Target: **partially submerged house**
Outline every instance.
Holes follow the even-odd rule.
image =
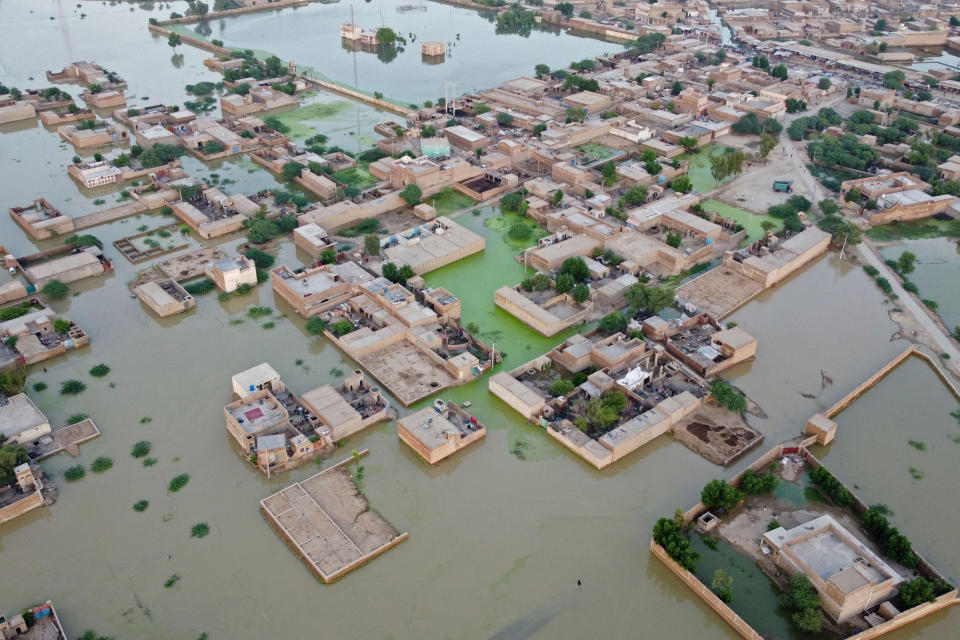
[[[257,284],[257,273],[256,266],[253,261],[241,255],[228,257],[205,264],[205,270],[206,276],[213,281],[220,290],[228,293],[236,290],[243,285],[252,286]]]
[[[25,312],[12,319],[0,322],[0,353],[0,370],[17,362],[27,365],[36,364],[60,355],[66,352],[89,344],[90,340],[86,333],[65,315],[58,314],[35,299],[6,308]]]
[[[185,312],[190,309],[196,307],[196,300],[179,283],[169,277],[161,280],[150,281],[134,287],[133,292],[144,304],[160,317],[165,317]]]
[[[398,437],[428,464],[433,465],[452,455],[458,451],[486,437],[486,427],[454,403],[436,400],[432,405],[402,418],[398,422]]]
[[[298,396],[288,389],[271,365],[263,363],[233,376],[232,383],[235,400],[224,407],[227,430],[247,456],[267,475],[293,469],[325,453],[329,453],[336,443],[373,424],[388,419],[389,406],[378,388],[368,384],[360,370],[355,371],[337,388],[324,385]]]

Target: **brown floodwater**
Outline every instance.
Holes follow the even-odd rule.
[[[579,638],[599,632],[609,637],[736,638],[731,630],[647,552],[654,520],[693,503],[709,478],[732,475],[664,437],[600,473],[588,466],[489,394],[486,378],[453,390],[445,397],[473,401],[475,414],[489,427],[486,440],[431,469],[398,440],[394,421],[350,439],[342,451],[370,448],[362,488],[375,508],[410,539],[334,585],[320,585],[274,534],[258,512],[258,500],[316,471],[315,466],[265,479],[241,459],[224,428],[222,406],[230,399],[229,375],[263,361],[270,361],[291,388],[301,391],[337,380],[336,371],[354,368],[335,347],[304,332],[304,323],[264,285],[249,295],[220,302],[213,293],[202,297],[195,312],[159,321],[127,293],[136,270],[109,243],[165,219],[146,215],[92,229],[115,259],[115,273],[70,286],[78,295],[53,304],[90,333],[92,345],[35,369],[29,383],[45,381],[49,389],[31,395],[56,426],[78,411],[91,414],[104,436],[83,446],[80,459],[58,456],[42,465],[62,488],[57,503],[0,528],[0,600],[6,614],[35,601],[53,599],[72,638],[88,628],[119,638],[279,638],[329,637],[368,638]],[[906,346],[888,339],[894,331],[878,292],[861,271],[827,256],[732,317],[761,340],[758,358],[728,375],[765,409],[768,419],[750,421],[772,444],[797,432],[809,414],[834,402]],[[826,460],[844,480],[871,486],[869,497],[893,507],[898,526],[957,580],[960,570],[948,529],[957,522],[952,510],[929,506],[951,501],[960,446],[930,430],[950,432],[942,414],[949,405],[936,378],[909,364],[899,370],[840,418],[840,434]],[[165,42],[149,37],[146,18],[182,9],[183,2],[152,12],[127,6],[82,2],[87,19],[73,14],[75,2],[0,2],[0,70],[7,85],[40,86],[44,71],[77,59],[94,60],[127,76],[132,92],[158,100],[181,101],[183,84],[216,78],[201,65],[202,53],[182,46],[177,67]],[[460,219],[487,237],[487,251],[427,277],[464,298],[464,323],[474,320],[508,352],[505,368],[527,361],[561,340],[540,337],[494,309],[492,290],[522,277],[500,225],[487,223],[495,213],[487,209]],[[95,195],[81,195],[63,169],[74,152],[41,126],[0,132],[0,170],[4,208],[44,196],[71,216],[91,212]],[[953,639],[960,613],[943,613],[890,638]],[[33,244],[8,216],[0,216],[0,242],[20,256],[56,242]],[[230,163],[231,189],[250,191],[273,182],[268,174],[238,161]],[[64,483],[63,470],[101,455],[114,458],[112,470]],[[147,468],[129,454],[137,440],[151,440],[157,465]],[[279,262],[298,267],[308,259],[287,242],[279,247]],[[922,431],[931,449],[917,453],[896,430]],[[61,382],[72,377],[86,382],[87,390],[73,398],[56,393]],[[178,473],[190,473],[188,486],[171,495],[166,484]],[[270,318],[251,319],[246,310],[259,304],[277,310]],[[112,368],[107,378],[93,378],[86,372],[101,361]],[[208,522],[211,535],[191,540],[191,525]],[[902,466],[925,468],[926,478],[915,485]],[[893,415],[877,398],[912,411]],[[820,369],[835,381],[820,394]],[[143,514],[130,508],[141,498],[151,503]],[[233,237],[219,244],[230,250],[243,241]],[[163,583],[175,573],[181,580],[168,590]],[[892,436],[876,434],[880,418]]]

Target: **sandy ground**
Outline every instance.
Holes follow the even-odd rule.
[[[761,284],[724,266],[721,266],[679,287],[676,292],[678,299],[692,304],[700,310],[709,313],[719,319],[763,288]]]

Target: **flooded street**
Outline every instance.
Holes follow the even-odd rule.
[[[724,471],[665,436],[601,472],[585,464],[488,392],[488,376],[435,397],[473,402],[471,410],[488,428],[487,439],[431,469],[398,440],[395,420],[348,439],[333,461],[369,447],[362,487],[372,506],[410,539],[333,585],[320,584],[272,531],[258,510],[260,499],[321,469],[315,464],[268,480],[243,460],[224,427],[223,405],[230,401],[230,375],[266,360],[297,393],[339,380],[335,371],[357,367],[325,340],[307,335],[303,321],[265,283],[246,296],[199,295],[196,310],[161,321],[130,296],[126,284],[150,264],[131,265],[110,245],[115,239],[173,220],[147,214],[91,229],[114,262],[114,273],[69,285],[77,295],[51,305],[89,333],[92,345],[35,367],[28,384],[44,381],[49,388],[29,394],[56,428],[75,412],[89,413],[104,435],[82,446],[78,460],[62,454],[42,464],[61,489],[57,503],[0,527],[0,601],[7,611],[50,598],[72,638],[89,628],[116,638],[252,639],[257,638],[581,638],[602,633],[611,638],[738,638],[737,634],[648,552],[655,519],[692,505],[709,479],[729,476],[775,443],[798,434],[810,414],[831,405],[902,350],[878,290],[860,268],[828,255],[777,287],[765,292],[730,317],[760,340],[758,358],[725,374],[763,407],[768,417],[749,421],[767,437],[762,446]],[[944,508],[959,480],[960,424],[947,414],[958,406],[925,363],[911,359],[840,417],[838,439],[825,454],[826,463],[868,500],[890,504],[896,525],[955,582],[960,570],[953,534],[954,509]],[[127,78],[129,94],[182,105],[184,84],[221,79],[201,64],[207,53],[185,46],[173,50],[146,30],[148,18],[185,10],[182,1],[151,11],[120,4],[43,0],[1,1],[0,82],[25,88],[48,86],[42,73],[76,60],[95,61]],[[421,101],[441,94],[443,78],[482,88],[531,72],[535,62],[564,65],[620,46],[568,35],[494,36],[494,26],[473,12],[428,2],[427,11],[401,14],[384,2],[384,18],[406,34],[413,22],[426,23],[416,42],[387,66],[371,54],[357,54],[364,87]],[[522,280],[525,267],[513,259],[527,244],[507,241],[505,220],[492,207],[459,214],[457,221],[487,238],[485,251],[429,274],[424,279],[463,298],[463,324],[476,323],[482,339],[505,353],[504,370],[543,354],[569,334],[544,338],[494,306],[493,290]],[[39,126],[0,131],[3,209],[43,196],[70,216],[113,206],[117,190],[82,194],[64,170],[75,152],[51,130]],[[350,56],[320,33],[337,29],[350,7],[345,2],[212,22],[213,37],[286,56],[351,83]],[[185,156],[184,167],[196,176],[234,180],[224,191],[250,193],[279,183],[245,158],[206,165]],[[363,136],[373,141],[371,109],[349,102],[332,120],[304,119],[335,143]],[[938,614],[889,639],[955,639],[960,611]],[[34,244],[6,213],[0,213],[0,243],[18,256],[58,244],[56,239]],[[418,43],[433,38],[449,39],[459,30],[462,40],[445,66],[421,65]],[[74,463],[88,465],[99,455],[113,458],[114,468],[67,484],[62,472]],[[278,264],[300,267],[310,259],[287,240],[279,247]],[[129,453],[136,441],[150,440],[158,464],[146,468]],[[356,5],[357,23],[377,26],[379,3]],[[78,396],[59,396],[59,383],[75,377],[88,385]],[[477,50],[501,53],[522,64],[479,61]],[[166,491],[171,477],[188,472],[190,483],[176,494]],[[258,304],[276,310],[270,317],[251,318],[247,311]],[[191,540],[191,526],[208,522],[211,535]],[[105,379],[87,374],[99,362],[112,367]],[[245,239],[232,236],[219,245],[231,252]],[[926,452],[909,447],[907,439],[924,440]],[[924,480],[912,480],[908,467],[922,469]],[[131,509],[138,500],[150,501],[143,514]],[[835,381],[821,390],[821,369]],[[171,589],[163,584],[174,573],[181,578]]]

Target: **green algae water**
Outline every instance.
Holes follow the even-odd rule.
[[[150,263],[132,266],[110,244],[147,223],[152,229],[171,219],[145,215],[88,230],[102,240],[116,268],[112,274],[69,285],[76,295],[52,304],[91,335],[92,345],[34,368],[29,383],[46,382],[47,390],[29,394],[57,427],[72,413],[88,412],[104,433],[73,458],[61,454],[42,465],[61,489],[57,503],[0,527],[0,597],[4,615],[52,598],[71,638],[88,629],[123,639],[217,638],[582,638],[586,636],[736,639],[735,634],[647,551],[655,519],[696,501],[701,486],[714,477],[729,477],[753,456],[724,471],[665,437],[598,473],[488,393],[487,376],[438,396],[473,403],[472,411],[489,427],[487,439],[432,468],[397,439],[395,421],[378,425],[348,440],[336,460],[368,447],[363,488],[373,507],[410,539],[333,585],[320,585],[272,531],[258,511],[259,500],[323,467],[314,465],[266,479],[245,462],[225,430],[222,406],[229,401],[232,373],[269,361],[296,392],[340,381],[337,373],[357,366],[324,339],[307,335],[303,321],[266,286],[220,301],[214,293],[199,296],[196,311],[160,320],[130,297],[125,284]],[[765,447],[797,433],[811,413],[836,401],[902,349],[878,291],[860,270],[829,256],[734,313],[733,318],[761,340],[757,359],[727,372],[729,378],[761,404],[769,418],[750,421],[767,436]],[[43,71],[89,59],[123,75],[140,104],[184,103],[184,84],[221,79],[201,64],[207,53],[183,46],[174,51],[147,31],[147,19],[187,10],[184,2],[152,3],[3,0],[0,75],[7,86],[44,87]],[[457,219],[488,238],[485,252],[430,274],[425,278],[463,298],[463,323],[473,322],[508,355],[501,368],[512,368],[546,351],[564,337],[543,338],[495,308],[491,291],[523,279],[523,267],[512,258],[534,239],[517,244],[505,238],[508,226],[493,209],[481,207],[482,215],[462,214]],[[43,126],[0,126],[3,207],[20,206],[42,195],[72,217],[98,210],[95,194],[82,194],[64,170],[75,152]],[[958,467],[920,460],[906,464],[927,470],[925,481],[877,480],[879,498],[895,508],[898,526],[955,581],[960,575],[949,530],[952,511],[926,506],[951,503]],[[862,470],[900,465],[899,455],[948,455],[957,444],[928,435],[920,436],[933,448],[918,453],[900,437],[881,448],[871,439],[871,415],[856,428],[848,426],[852,408],[841,416],[841,430],[833,447],[850,447],[850,472],[830,453],[829,465],[848,482]],[[281,182],[246,159],[206,165],[185,157],[188,171],[207,177],[216,172],[225,191],[249,193]],[[527,75],[537,61],[557,66],[586,55],[570,46],[585,40],[547,33],[553,61],[520,51],[495,73]],[[900,429],[944,416],[942,407],[914,394],[927,383],[908,381],[888,392],[893,403],[903,398],[915,411]],[[270,39],[282,39],[289,20],[319,31],[329,27],[303,9],[254,16]],[[953,639],[960,612],[942,613],[893,637]],[[17,256],[55,245],[59,239],[34,244],[7,215],[1,215],[0,242]],[[98,455],[113,458],[113,469],[69,484],[62,472],[76,463],[88,467]],[[426,82],[430,97],[443,92],[437,81],[399,64],[386,65],[397,84]],[[298,267],[311,261],[287,239],[277,247],[278,263]],[[149,468],[130,455],[132,445],[149,439],[157,463]],[[73,377],[88,385],[77,397],[59,395],[60,383]],[[244,238],[234,236],[202,244],[236,252]],[[502,42],[483,21],[482,46],[495,50]],[[190,473],[190,483],[175,494],[167,491],[171,478]],[[310,124],[338,145],[328,117]],[[88,370],[101,361],[112,368],[108,377],[92,378]],[[191,540],[191,526],[208,522],[209,536]],[[431,17],[464,11],[428,3]],[[834,377],[834,385],[820,392],[820,368]],[[253,306],[273,309],[270,317],[250,317]],[[235,22],[215,20],[211,29],[232,29]],[[130,508],[141,499],[151,504],[142,514]],[[181,578],[173,587],[163,587],[173,573]],[[371,136],[368,125],[348,129]],[[118,189],[105,191],[111,205]],[[385,18],[397,8],[384,3]],[[326,72],[323,58],[311,63]]]
[[[705,210],[733,219],[747,229],[747,236],[744,242],[749,245],[766,235],[761,223],[768,221],[775,225],[773,229],[779,229],[782,225],[781,221],[771,216],[763,214],[756,214],[714,199],[708,199],[701,203]]]

